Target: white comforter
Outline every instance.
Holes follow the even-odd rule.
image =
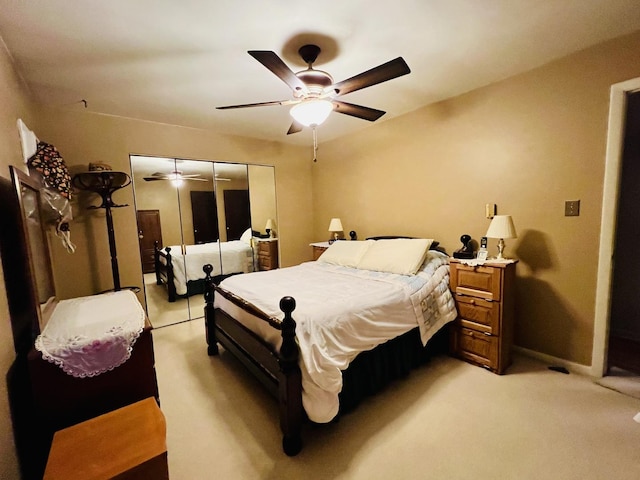
[[[415,275],[398,275],[337,266],[319,262],[308,262],[298,266],[228,278],[221,283],[222,287],[249,301],[270,316],[282,318],[283,314],[278,307],[282,296],[294,296],[297,306],[292,315],[298,325],[296,330],[300,349],[304,407],[310,419],[316,422],[329,422],[338,412],[338,395],[342,388],[342,372],[357,355],[406,332],[419,325],[423,344],[446,323],[453,320],[456,315],[454,303],[448,286],[449,278],[448,256],[431,250],[421,270]],[[271,335],[269,340],[278,347],[277,336]]]
[[[212,276],[230,273],[245,273],[253,271],[253,251],[250,245],[239,240],[224,242],[216,242],[186,246],[186,256],[181,254],[181,246],[171,246],[171,254],[174,273],[174,281],[177,295],[183,295],[187,293],[187,281],[196,280],[206,278],[202,268],[206,264],[211,264],[213,268]]]

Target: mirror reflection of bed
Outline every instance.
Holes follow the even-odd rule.
[[[254,236],[266,236],[265,228],[268,220],[277,218],[275,193],[275,167],[234,163],[141,156],[130,156],[138,225],[138,231],[148,316],[155,328],[203,317],[204,301],[202,294],[204,274],[198,262],[204,261],[193,254],[208,256],[204,262],[218,265],[217,275],[223,276],[251,271],[257,268],[257,254],[254,250],[252,238],[246,241],[247,230]]]

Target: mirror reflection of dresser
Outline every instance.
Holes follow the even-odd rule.
[[[258,262],[258,270],[263,271],[275,269],[279,267],[278,244],[278,238],[267,238],[265,239],[256,239],[255,243],[257,248]]]

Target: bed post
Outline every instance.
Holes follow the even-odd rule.
[[[172,262],[171,251],[171,247],[165,247],[166,255],[166,271],[168,294],[168,302],[175,302],[177,297],[176,287],[175,287],[173,267]]]
[[[295,335],[296,324],[291,314],[297,305],[294,298],[288,296],[281,298],[280,307],[284,314],[284,318],[281,325],[282,344],[279,357],[280,372],[279,377],[279,404],[281,429],[283,433],[283,450],[289,456],[294,456],[299,453],[302,447],[301,433],[302,417],[302,397],[301,374],[298,362],[299,358],[299,350]]]
[[[213,269],[212,264],[207,264],[202,267],[206,275],[205,280],[205,286],[204,297],[205,301],[204,314],[205,318],[206,340],[208,345],[207,352],[209,356],[216,355],[219,353],[215,331],[214,297],[215,293],[213,278],[211,276]]]
[[[154,242],[154,263],[156,278],[156,284],[158,285],[162,285],[162,281],[160,273],[161,264],[159,259],[160,255],[160,248],[159,241],[157,240],[155,241]]]

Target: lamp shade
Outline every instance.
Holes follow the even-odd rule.
[[[333,109],[333,105],[329,100],[314,99],[309,100],[305,100],[293,106],[290,111],[290,114],[296,121],[305,126],[320,125],[326,120]]]
[[[497,238],[501,239],[510,238],[517,238],[517,233],[511,217],[510,215],[495,215],[492,220],[486,234],[486,237],[491,238]]]
[[[275,228],[275,220],[271,218],[269,218],[266,223],[265,229],[268,230],[274,230]]]
[[[343,231],[343,227],[339,218],[332,218],[328,229],[329,232],[341,232]]]

